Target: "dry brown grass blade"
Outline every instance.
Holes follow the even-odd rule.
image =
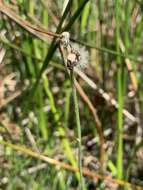
[[[105,168],[103,167],[104,165],[104,160],[105,162],[104,157],[105,153],[104,148],[104,138],[103,134],[102,127],[100,120],[97,114],[96,110],[93,105],[92,103],[86,94],[83,90],[82,88],[77,81],[75,81],[75,85],[77,89],[77,90],[81,97],[88,106],[93,115],[96,125],[97,131],[99,136],[100,142],[100,158],[101,168]]]
[[[12,10],[9,6],[4,4],[5,3],[0,2],[0,12],[1,12],[6,15],[11,19],[22,27],[35,36],[45,41],[46,41],[49,39],[46,37],[50,36],[61,37],[59,36],[61,35],[57,34],[50,32],[46,31],[44,28],[39,29],[35,26],[31,25],[29,22],[24,20]]]
[[[5,56],[6,52],[7,51],[3,48],[0,48],[0,64],[2,64],[2,62]]]
[[[132,65],[129,59],[127,58],[126,57],[125,62],[127,67],[130,77],[132,83],[133,89],[135,92],[138,90],[138,86],[137,79],[134,72],[133,71]]]
[[[135,92],[138,90],[138,86],[137,79],[134,72],[132,65],[132,64],[129,58],[126,58],[125,61],[127,68],[129,74],[133,89]],[[120,46],[122,53],[125,53],[125,48],[123,42],[120,40],[119,44],[120,42]]]
[[[0,115],[0,121],[1,125],[5,128],[8,133],[13,140],[20,140],[21,133],[21,129],[20,128],[17,124],[12,121],[11,120],[7,114],[3,113],[1,114]]]
[[[63,162],[57,160],[41,154],[40,152],[40,154],[36,152],[35,152],[28,148],[20,145],[15,145],[5,141],[1,140],[0,139],[0,144],[10,147],[14,150],[18,151],[22,153],[41,160],[47,163],[57,166],[58,168],[62,168],[69,171],[74,172],[79,172],[79,169],[72,166]],[[114,179],[109,176],[103,176],[96,173],[86,168],[83,168],[83,175],[93,179],[94,180],[103,180],[123,186],[128,186],[135,190],[143,190],[143,187],[135,185],[132,184],[126,181],[122,180]]]
[[[102,97],[106,100],[104,101],[111,103],[111,105],[115,107],[117,110],[119,106],[116,100],[110,97],[108,93],[107,93],[102,89],[97,87],[97,86],[86,74],[81,71],[77,69],[75,69],[75,72],[87,83],[90,87],[98,92],[101,96]],[[130,112],[127,111],[129,110],[123,109],[123,115],[127,118],[133,123],[131,124],[136,124],[137,122],[136,116],[135,118]]]
[[[3,101],[2,101],[0,105],[0,109],[1,109],[6,106],[6,105],[12,101],[16,98],[20,96],[25,89],[23,90],[18,90],[15,92],[10,96]]]

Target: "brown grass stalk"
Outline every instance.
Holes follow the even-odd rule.
[[[55,159],[51,158],[40,153],[35,152],[28,148],[20,145],[16,145],[6,141],[0,140],[0,144],[7,146],[23,154],[36,158],[52,165],[53,165],[57,166],[58,170],[60,168],[62,168],[69,171],[74,172],[79,172],[79,169],[68,164]],[[108,176],[104,176],[100,175],[95,172],[91,171],[87,168],[83,168],[83,175],[97,181],[98,180],[103,180],[113,183],[123,186],[128,186],[135,190],[143,190],[143,187],[135,185],[123,180],[113,179],[112,177]]]

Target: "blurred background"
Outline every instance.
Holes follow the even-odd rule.
[[[68,31],[71,37],[70,41],[70,45],[80,53],[81,59],[74,71],[76,80],[75,86],[77,91],[81,128],[82,142],[82,163],[84,179],[84,189],[90,190],[95,189],[101,190],[116,189],[137,189],[143,189],[143,143],[142,139],[143,135],[143,64],[143,2],[140,0],[63,0],[57,0],[53,1],[49,0],[1,0],[0,3],[0,189],[13,190],[23,190],[27,189],[40,190],[48,189],[57,190],[78,189],[80,184],[80,177],[77,171],[78,163],[78,140],[74,102],[73,98],[71,81],[63,57],[66,53],[65,48],[62,52],[59,47],[60,41],[59,35],[64,31]],[[109,180],[104,176],[110,176]],[[83,168],[88,169],[88,173]],[[115,177],[115,181],[111,180]]]

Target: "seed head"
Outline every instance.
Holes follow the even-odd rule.
[[[71,71],[76,65],[77,67],[78,62],[79,64],[80,58],[80,53],[77,51],[73,49],[72,49],[70,53],[68,53],[67,58],[67,66]]]
[[[72,46],[75,50],[76,48],[76,51],[80,53],[80,58],[78,63],[76,67],[80,69],[84,69],[88,66],[89,60],[89,53],[88,51],[85,47],[81,46],[77,45],[79,44],[73,44]]]
[[[68,32],[63,32],[61,35],[60,39],[60,43],[65,47],[67,47],[70,43],[70,33]]]

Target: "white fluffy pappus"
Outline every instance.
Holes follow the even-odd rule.
[[[89,63],[89,53],[87,49],[83,46],[77,45],[79,44],[72,43],[72,47],[77,51],[80,53],[80,59],[77,65],[75,66],[79,69],[82,70],[86,68],[87,68],[87,67]]]

